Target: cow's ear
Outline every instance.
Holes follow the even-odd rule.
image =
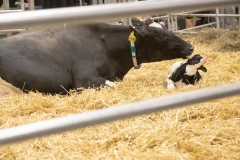
[[[144,24],[144,23],[140,21],[140,20],[136,18],[132,18],[131,20],[132,24],[134,27],[143,26]]]
[[[204,71],[202,72],[207,72],[207,69],[203,66],[199,66],[201,67],[197,69],[200,70]]]
[[[154,22],[152,19],[148,18],[145,20],[145,24],[149,25],[148,26]]]
[[[145,37],[145,36],[150,34],[149,27],[145,26],[138,28],[140,27],[136,27],[130,26],[130,31],[132,32],[133,30],[135,34],[136,36],[136,34],[141,36],[144,37]]]

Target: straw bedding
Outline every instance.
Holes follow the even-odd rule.
[[[0,159],[91,159],[158,159],[165,160],[212,159],[240,159],[240,97],[237,96],[180,108],[141,116],[78,130],[36,139],[0,147]],[[164,81],[168,74],[169,67],[175,62],[181,59],[149,64],[143,64],[142,68],[138,70],[132,70],[128,73],[123,82],[118,83],[114,88],[103,88],[99,91],[91,89],[84,90],[82,94],[71,93],[67,96],[57,96],[44,95],[37,93],[31,93],[27,95],[9,95],[0,99],[0,123],[1,128],[6,128],[72,114],[114,106],[147,99],[171,95],[194,90],[237,82],[240,82],[240,54],[239,45],[234,44],[240,42],[240,36],[239,32],[232,32],[211,30],[207,32],[188,36],[184,35],[180,35],[195,46],[195,53],[199,53],[208,56],[208,61],[205,65],[208,70],[207,74],[200,72],[203,77],[203,81],[194,86],[180,89],[167,90],[164,85]],[[214,37],[210,40],[209,35],[214,32],[219,32],[218,37]],[[230,41],[227,47],[222,47]],[[231,38],[225,38],[220,36],[233,37]],[[234,35],[238,36],[238,40]]]

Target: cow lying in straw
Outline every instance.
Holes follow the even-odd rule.
[[[201,79],[203,79],[198,71],[198,70],[202,70],[203,72],[207,72],[207,69],[203,66],[206,62],[207,61],[207,57],[202,55],[196,54],[186,62],[177,62],[172,65],[170,69],[170,74],[169,74],[167,79],[166,80],[166,84],[168,89],[171,89],[175,87],[179,88],[183,87],[187,85],[193,85]]]
[[[60,27],[33,29],[2,40],[0,44],[0,74],[1,78],[16,87],[25,92],[32,91],[37,91],[48,94],[67,94],[70,90],[82,88],[97,88],[104,85],[113,86],[115,80],[122,80],[131,68],[139,68],[141,63],[160,62],[158,61],[170,60],[178,58],[186,58],[192,54],[194,47],[190,44],[174,34],[168,31],[164,25],[158,24],[150,19],[148,19],[143,22],[136,18],[132,18],[132,26],[128,26],[112,25],[101,23],[85,25],[67,25],[64,27]]]

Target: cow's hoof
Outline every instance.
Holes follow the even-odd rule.
[[[106,80],[105,84],[111,87],[113,87],[115,83],[108,80]]]

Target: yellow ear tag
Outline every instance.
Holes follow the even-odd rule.
[[[135,42],[136,38],[134,35],[134,31],[133,30],[128,38],[129,41],[134,42]]]

